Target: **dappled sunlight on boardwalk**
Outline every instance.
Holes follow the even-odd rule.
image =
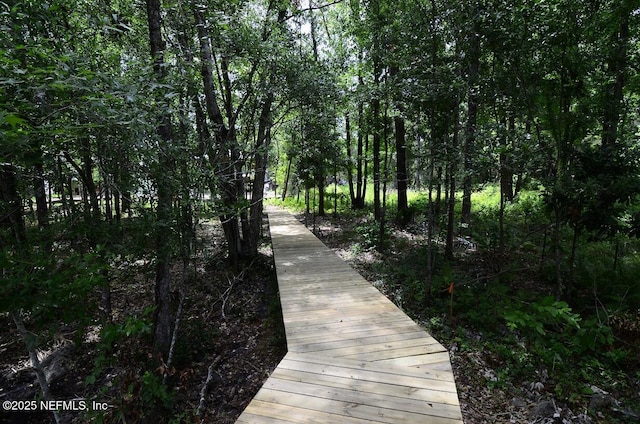
[[[448,353],[446,349],[322,243],[290,214],[277,208],[269,208],[268,212],[283,315],[287,339],[288,353],[240,417],[236,423],[462,423],[461,412]]]

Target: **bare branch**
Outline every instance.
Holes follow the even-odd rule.
[[[222,360],[222,356],[218,355],[213,362],[209,365],[207,377],[201,389],[200,393],[200,397],[199,404],[197,410],[196,415],[200,416],[203,412],[205,407],[207,391],[213,377],[213,373],[214,371]]]
[[[320,5],[315,6],[311,6],[304,9],[300,9],[295,13],[284,18],[282,21],[283,22],[293,18],[297,16],[298,13],[324,9],[329,7],[343,2],[343,0],[335,0],[335,1],[328,3]]]

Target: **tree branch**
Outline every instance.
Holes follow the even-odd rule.
[[[222,359],[222,355],[218,355],[213,362],[209,365],[207,377],[201,389],[200,394],[200,398],[199,403],[196,414],[197,416],[201,416],[204,410],[206,401],[206,395],[208,390],[208,386],[209,386],[213,377],[213,373]]]
[[[296,11],[297,12],[293,14],[286,17],[282,19],[282,23],[297,16],[299,14],[298,13],[311,11],[324,9],[326,8],[343,2],[343,0],[335,0],[335,1],[328,3],[316,6],[311,6],[304,9],[300,9]]]

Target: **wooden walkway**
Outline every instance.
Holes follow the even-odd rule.
[[[463,422],[447,350],[320,241],[291,215],[283,210],[271,207],[268,211],[275,261],[288,348],[287,354],[239,418],[236,423],[438,423],[451,424]]]

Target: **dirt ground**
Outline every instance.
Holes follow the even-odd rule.
[[[160,367],[153,369],[155,363],[150,352],[150,317],[143,312],[153,303],[154,263],[141,258],[120,261],[112,276],[113,320],[118,326],[119,336],[109,352],[104,352],[100,340],[100,328],[96,325],[82,326],[74,324],[59,328],[54,335],[40,330],[40,359],[49,375],[52,399],[85,401],[87,410],[92,408],[91,400],[109,406],[105,412],[66,411],[61,414],[63,422],[139,423],[144,421],[151,403],[158,400],[166,404],[156,422],[162,422],[171,415],[177,422],[233,423],[287,351],[277,293],[277,286],[267,231],[259,257],[242,264],[242,269],[232,273],[223,257],[222,234],[216,223],[204,223],[200,231],[202,238],[197,258],[184,279],[180,265],[171,273],[177,312],[181,290],[184,296],[173,363],[166,371],[166,383],[175,390],[172,395],[162,391],[160,382],[165,370]],[[0,402],[14,401],[13,408],[29,407],[23,402],[40,401],[39,389],[25,348],[9,315],[1,315],[0,320]],[[0,412],[0,423],[22,424],[55,422],[52,413],[44,411],[8,411],[4,407]]]

